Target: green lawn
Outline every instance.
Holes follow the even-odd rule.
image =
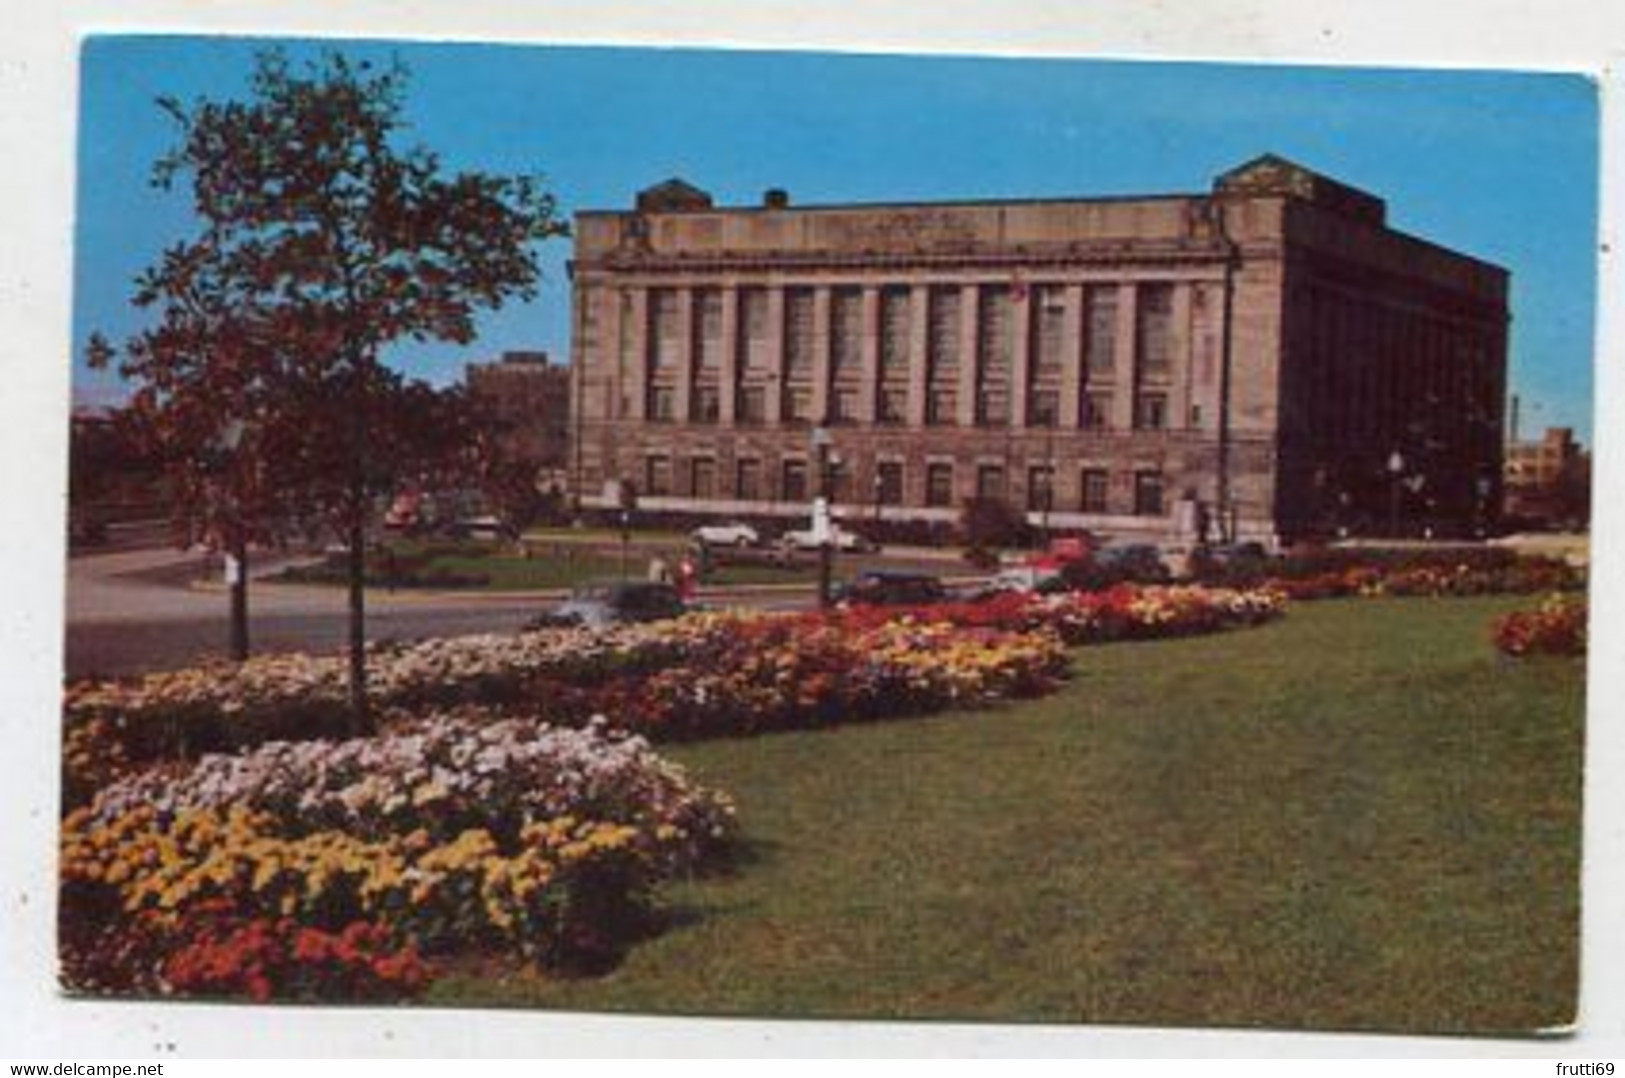
[[[673,747],[670,754],[738,798],[750,851],[736,873],[673,888],[673,925],[603,978],[556,982],[517,968],[448,977],[435,987],[436,1002],[685,1013],[891,1017],[1448,1031],[1522,1031],[1572,1020],[1577,971],[1582,666],[1566,660],[1500,660],[1487,643],[1488,618],[1527,599],[1352,601],[1295,605],[1285,620],[1257,630],[1178,641],[1079,650],[1072,684],[1051,699],[989,712]]]

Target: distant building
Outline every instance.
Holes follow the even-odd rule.
[[[1539,442],[1509,442],[1505,453],[1504,514],[1513,522],[1542,526],[1585,525],[1589,518],[1590,459],[1569,428],[1547,428]]]
[[[1270,155],[1220,175],[1206,194],[793,207],[785,190],[769,190],[759,206],[716,207],[708,193],[675,179],[639,193],[634,208],[580,212],[575,219],[573,362],[578,423],[573,472],[584,505],[611,505],[628,484],[650,510],[800,516],[827,479],[839,513],[895,519],[951,520],[971,497],[997,497],[1053,526],[1156,539],[1232,536],[1276,539],[1341,530],[1468,531],[1499,506],[1508,313],[1506,270],[1389,228],[1383,200]],[[831,471],[820,476],[810,432],[827,428]]]
[[[546,351],[511,351],[503,353],[496,362],[469,364],[464,375],[469,392],[496,421],[504,452],[510,459],[533,462],[541,472],[563,472],[569,459],[571,402],[569,369],[551,364]]]

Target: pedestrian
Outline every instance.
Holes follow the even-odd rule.
[[[676,584],[679,596],[685,603],[692,601],[697,590],[698,571],[692,555],[685,555],[680,561],[678,566]]]
[[[671,582],[671,574],[669,565],[663,556],[657,553],[651,558],[648,569],[648,580],[652,583],[666,584]]]

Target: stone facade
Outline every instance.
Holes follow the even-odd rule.
[[[1000,496],[1053,526],[1156,539],[1230,536],[1269,539],[1386,523],[1395,479],[1412,492],[1405,509],[1446,529],[1465,525],[1498,497],[1505,370],[1506,271],[1386,228],[1383,201],[1271,156],[1221,175],[1204,195],[792,208],[784,191],[770,191],[759,208],[716,208],[708,194],[675,179],[639,194],[635,210],[578,213],[573,264],[574,486],[584,506],[610,506],[629,485],[645,509],[804,516],[819,485],[811,429],[831,430],[832,489],[838,516],[953,519],[971,496]],[[1389,469],[1396,452],[1407,461],[1403,475]]]

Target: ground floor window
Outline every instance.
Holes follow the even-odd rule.
[[[762,496],[761,486],[762,466],[761,461],[756,459],[741,459],[736,462],[735,495],[739,500],[759,500]]]
[[[1082,470],[1081,479],[1081,512],[1103,514],[1108,512],[1109,488],[1109,474],[1103,469],[1090,468]]]
[[[1027,507],[1030,512],[1045,512],[1053,509],[1053,469],[1049,466],[1032,466],[1028,472]]]
[[[895,461],[882,461],[877,465],[876,480],[876,499],[878,504],[895,506],[903,504],[903,490],[904,478],[903,463]]]
[[[807,463],[802,460],[787,460],[782,463],[781,501],[802,502],[808,499],[808,481]]]
[[[716,461],[710,458],[695,458],[690,463],[690,486],[691,496],[698,499],[710,499],[715,497],[716,475]]]
[[[982,465],[978,467],[976,492],[979,499],[1002,499],[1005,495],[1005,471],[1000,465]]]
[[[953,499],[953,466],[948,463],[932,463],[927,465],[925,501],[928,507],[938,508],[951,506]]]
[[[1163,479],[1160,471],[1136,471],[1134,479],[1134,496],[1135,514],[1142,516],[1160,516],[1164,514]]]
[[[670,457],[661,455],[652,455],[645,459],[644,492],[651,496],[670,496],[672,475]]]

